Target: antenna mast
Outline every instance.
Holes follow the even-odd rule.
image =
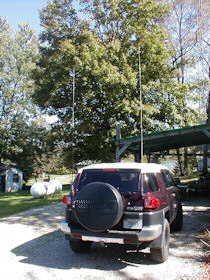
[[[72,171],[74,167],[74,111],[75,95],[75,66],[73,66],[73,86],[72,95],[73,93],[72,102]]]
[[[139,85],[140,101],[140,133],[141,137],[140,150],[140,154],[141,164],[143,161],[143,153],[144,155],[143,150],[143,118],[142,120],[143,115],[142,110],[143,112],[142,94],[141,83],[141,56],[140,45],[138,45],[138,50],[139,66]]]

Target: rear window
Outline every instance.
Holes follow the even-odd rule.
[[[171,175],[169,171],[167,170],[162,170],[163,177],[166,184],[166,187],[169,188],[172,186],[173,186],[173,180]]]
[[[78,188],[80,190],[86,185],[93,182],[100,182],[107,183],[113,186],[120,191],[125,192],[137,192],[139,189],[139,184],[140,170],[123,169],[119,170],[85,170],[82,172]]]
[[[159,191],[158,182],[157,184],[156,174],[152,173],[145,173],[147,174],[143,174],[143,181],[144,189],[144,193],[150,192],[154,192]]]

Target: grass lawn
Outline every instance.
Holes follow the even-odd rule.
[[[20,212],[25,211],[31,208],[38,207],[55,203],[58,203],[62,201],[63,196],[68,194],[69,193],[70,185],[65,185],[67,186],[63,186],[63,190],[60,192],[53,195],[47,196],[43,198],[38,198],[36,199],[31,195],[29,190],[24,190],[13,193],[0,193],[0,218],[9,216],[16,213]]]
[[[63,175],[50,175],[50,179],[53,180],[57,179],[61,182],[63,186],[63,190],[59,193],[41,198],[36,199],[30,194],[29,187],[35,183],[35,178],[32,178],[27,182],[26,187],[28,187],[28,190],[24,190],[13,193],[0,193],[0,218],[9,216],[16,213],[27,210],[31,208],[38,207],[55,203],[61,202],[63,195],[69,194],[70,184],[74,180],[75,174],[67,174]],[[188,182],[192,180],[198,179],[200,173],[196,173],[190,176],[180,178],[182,182]],[[42,182],[44,178],[38,178],[37,182]]]
[[[187,184],[185,183],[189,183],[193,181],[198,181],[199,177],[200,179],[201,173],[202,172],[193,172],[191,175],[185,176],[180,177],[181,182]]]
[[[30,193],[30,189],[29,187],[33,185],[35,182],[35,178],[31,178],[26,184],[26,188],[28,188],[28,189],[16,192],[10,193],[1,193],[0,191],[0,218],[9,216],[16,213],[20,212],[25,211],[31,208],[38,207],[55,203],[61,202],[63,196],[69,193],[70,187],[70,183],[74,181],[75,174],[55,175],[51,175],[50,173],[50,180],[55,180],[55,179],[59,180],[62,184],[63,187],[61,192],[42,198],[33,198],[33,197]],[[43,182],[43,178],[38,178],[37,182]],[[49,175],[47,174],[46,178]]]
[[[60,181],[62,185],[66,185],[72,183],[76,174],[68,174],[60,175],[50,174],[49,177],[50,175],[50,180],[55,180],[55,179]],[[35,178],[31,178],[28,182],[27,180],[26,186],[32,186],[35,182]],[[43,178],[41,177],[37,179],[37,182],[43,182]],[[46,174],[46,179],[48,176],[48,174]]]

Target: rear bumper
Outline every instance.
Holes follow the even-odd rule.
[[[124,231],[116,230],[110,230],[106,232],[103,233],[99,233],[91,232],[87,230],[78,228],[71,227],[68,222],[62,220],[61,225],[61,229],[64,233],[65,234],[67,239],[75,238],[80,239],[84,241],[91,241],[95,242],[112,243],[121,244],[132,243],[137,244],[143,242],[147,242],[152,241],[159,237],[161,235],[162,231],[162,226],[161,224],[157,224],[148,226],[143,226],[141,230]]]

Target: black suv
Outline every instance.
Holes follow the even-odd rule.
[[[182,230],[182,207],[179,197],[179,192],[173,181],[168,169],[164,165],[145,163],[111,163],[109,164],[99,164],[93,165],[80,169],[75,179],[68,196],[63,196],[63,202],[67,205],[66,210],[66,220],[61,223],[61,228],[70,244],[72,250],[78,253],[86,252],[90,249],[92,242],[124,244],[136,245],[139,249],[150,248],[152,259],[157,262],[164,262],[168,257],[170,233],[170,226],[175,230]]]

